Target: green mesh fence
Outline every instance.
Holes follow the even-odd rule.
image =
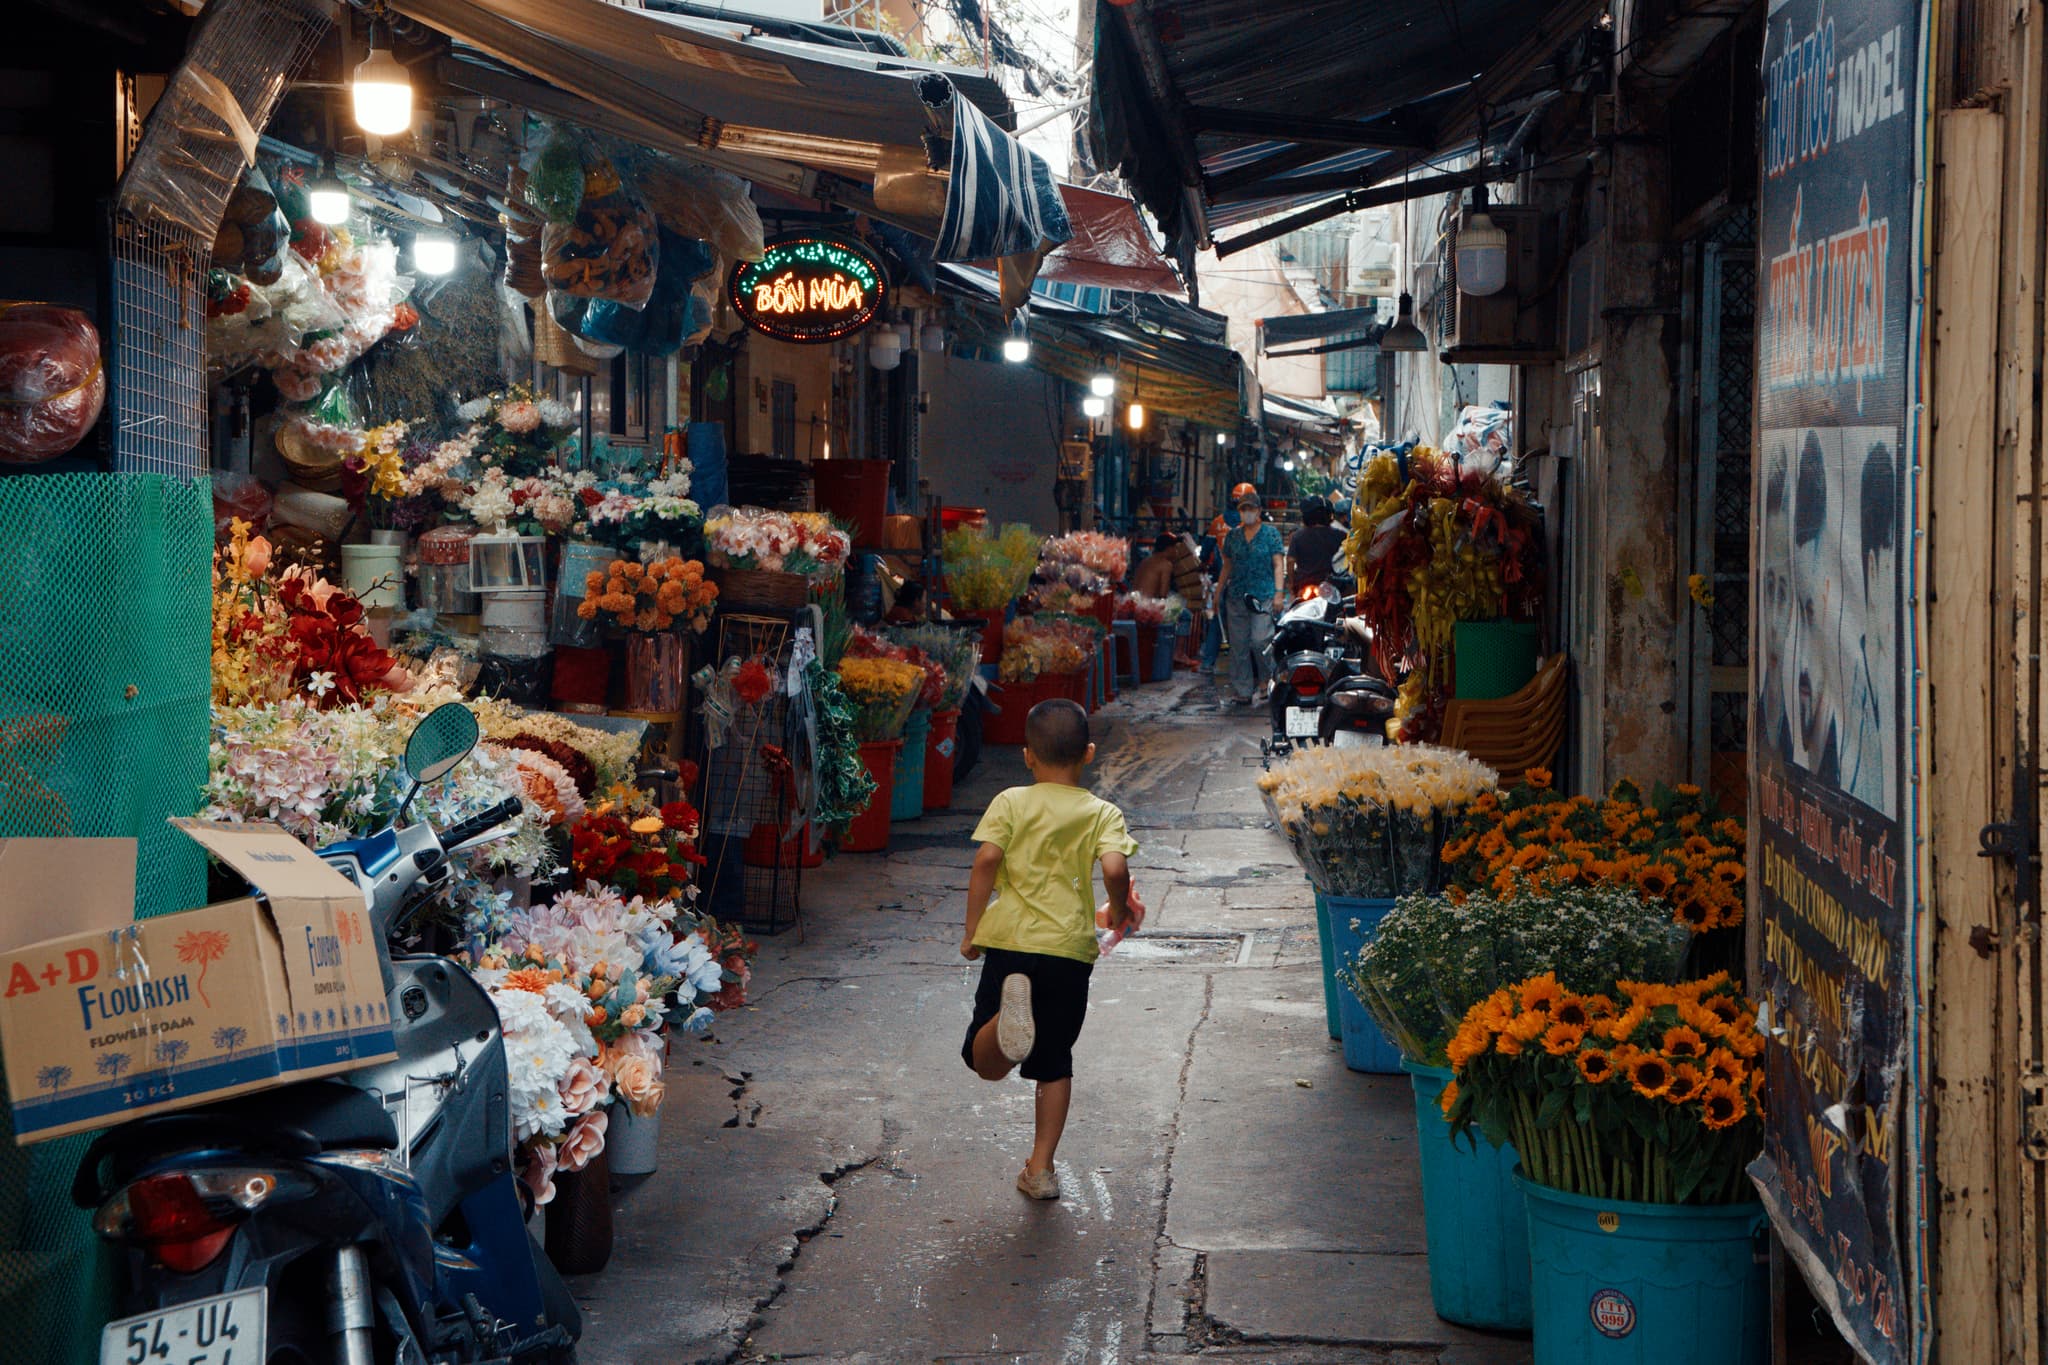
[[[204,898],[204,866],[196,846],[164,824],[167,816],[191,814],[205,776],[209,717],[211,484],[148,474],[16,476],[0,480],[0,836],[129,836],[139,839],[136,913],[145,916],[191,907]],[[67,1192],[85,1137],[17,1148],[5,1107],[0,1105],[0,1362],[82,1362],[97,1359],[97,1337],[109,1306],[107,1264],[85,1214],[71,1205]]]

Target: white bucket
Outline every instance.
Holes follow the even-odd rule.
[[[484,591],[479,594],[482,601],[482,622],[484,627],[529,631],[544,631],[546,627],[549,595],[547,589],[541,588]]]
[[[340,547],[343,586],[358,598],[366,608],[397,608],[404,606],[404,578],[401,546],[385,544],[346,544]]]
[[[643,1117],[634,1114],[624,1101],[620,1100],[610,1107],[605,1148],[613,1175],[646,1175],[657,1170],[661,1111],[658,1107],[653,1114]]]

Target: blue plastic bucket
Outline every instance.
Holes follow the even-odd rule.
[[[1452,1071],[1406,1061],[1414,1092],[1431,1298],[1436,1315],[1451,1323],[1488,1330],[1529,1331],[1531,1324],[1529,1240],[1524,1198],[1512,1179],[1518,1156],[1510,1145],[1496,1149],[1477,1132],[1454,1142],[1438,1101]]]
[[[1319,943],[1322,980],[1328,1035],[1332,1040],[1342,1040],[1342,1030],[1340,1018],[1340,992],[1345,989],[1336,978],[1337,964],[1333,943],[1330,916],[1323,894],[1315,891],[1314,896]]]
[[[1525,1196],[1529,1228],[1535,1365],[1765,1365],[1769,1354],[1766,1218],[1760,1202],[1707,1206],[1649,1204],[1568,1194],[1527,1181],[1517,1170],[1515,1181]]]
[[[1337,992],[1345,1065],[1352,1070],[1376,1074],[1401,1074],[1403,1060],[1397,1048],[1387,1039],[1352,990],[1339,984]],[[1330,895],[1325,897],[1336,965],[1340,967],[1353,963],[1366,942],[1376,933],[1378,925],[1396,904],[1393,898],[1361,898]]]
[[[905,728],[902,745],[896,757],[894,783],[892,790],[890,818],[894,821],[917,819],[923,814],[924,770],[930,714],[928,709],[921,707],[913,712]]]

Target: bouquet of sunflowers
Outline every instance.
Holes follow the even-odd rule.
[[[1754,1006],[1724,973],[1674,986],[1638,981],[1618,981],[1613,995],[1574,993],[1548,972],[1493,992],[1472,1007],[1446,1050],[1457,1079],[1444,1090],[1441,1106],[1456,1135],[1478,1127],[1496,1146],[1512,1142],[1529,1180],[1567,1193],[1653,1203],[1710,1205],[1738,1202],[1752,1197],[1744,1168],[1761,1148],[1762,1036],[1754,1025]]]
[[[859,742],[883,741],[899,738],[926,682],[926,671],[914,663],[888,658],[861,658],[849,654],[841,659],[837,671],[840,687],[853,708],[854,732]]]
[[[1506,902],[1483,894],[1462,899],[1427,895],[1403,896],[1340,976],[1407,1059],[1427,1065],[1445,1066],[1447,1044],[1470,1008],[1503,986],[1550,971],[1570,990],[1585,993],[1611,992],[1620,980],[1673,981],[1680,975],[1690,937],[1660,904],[1633,890],[1612,886],[1569,886]]]
[[[613,560],[605,571],[590,571],[586,581],[586,594],[576,613],[583,619],[595,619],[601,611],[611,614],[622,628],[647,632],[666,631],[679,621],[698,633],[707,628],[719,588],[705,578],[703,565],[697,561],[672,557],[646,565],[630,560]]]
[[[1635,783],[1623,780],[1602,801],[1584,796],[1565,798],[1552,791],[1549,772],[1530,768],[1519,788],[1475,802],[1442,850],[1451,887],[1468,892],[1486,890],[1503,899],[1574,884],[1610,884],[1634,889],[1665,905],[1671,915],[1696,934],[1740,926],[1744,918],[1745,828],[1739,819],[1723,816],[1712,796],[1693,785],[1654,786],[1646,797]]]
[[[1315,888],[1329,896],[1384,897],[1435,890],[1440,876],[1438,853],[1446,834],[1468,805],[1496,791],[1497,773],[1463,753],[1434,747],[1304,747],[1258,779],[1260,792]]]

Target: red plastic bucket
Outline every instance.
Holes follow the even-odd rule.
[[[964,621],[971,620],[983,623],[980,641],[980,661],[985,664],[999,663],[1003,645],[1003,637],[1006,624],[1005,615],[1002,611],[991,613],[964,611],[955,611],[955,618]]]
[[[877,785],[866,808],[850,821],[840,846],[844,852],[883,851],[888,846],[893,788],[895,754],[901,748],[902,739],[864,742],[859,745],[859,756]]]
[[[992,702],[1001,710],[989,712],[984,718],[983,743],[995,745],[1023,745],[1025,720],[1031,708],[1046,697],[1043,682],[1039,681],[998,683],[992,690]]]
[[[949,808],[952,799],[959,713],[957,708],[932,713],[926,744],[922,805],[926,811]]]
[[[850,524],[855,546],[880,547],[884,537],[890,462],[885,460],[830,459],[814,461],[810,467],[816,508]]]

